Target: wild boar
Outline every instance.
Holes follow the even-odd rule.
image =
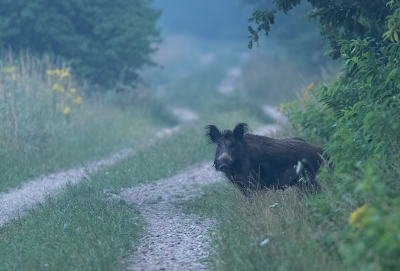
[[[313,185],[317,186],[314,179],[317,172],[323,160],[322,154],[323,150],[321,147],[311,144],[301,138],[297,137],[282,139],[276,139],[265,136],[256,135],[248,133],[250,127],[245,123],[238,123],[235,127],[233,131],[229,130],[220,131],[215,125],[209,125],[205,127],[206,133],[205,135],[209,142],[217,145],[214,162],[215,169],[224,173],[227,178],[234,184],[239,187],[243,194],[247,194],[249,190],[257,190],[267,188],[272,188],[279,189],[298,184],[301,175],[303,176],[307,175],[309,182]]]

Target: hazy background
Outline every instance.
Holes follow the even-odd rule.
[[[236,0],[211,1],[155,0],[153,6],[163,11],[157,25],[161,31],[162,42],[157,45],[158,51],[151,57],[160,67],[144,69],[143,74],[145,82],[170,104],[198,109],[204,104],[223,96],[238,96],[260,104],[276,105],[294,99],[296,91],[312,82],[318,82],[335,72],[333,62],[323,55],[326,48],[320,35],[316,22],[301,17],[311,9],[306,2],[292,11],[288,15],[278,14],[277,24],[272,27],[271,35],[267,38],[263,36],[260,40],[259,47],[255,46],[250,51],[247,47],[249,33],[247,29],[248,19],[255,10],[272,8],[272,1]]]
[[[190,1],[184,0],[133,0],[93,1],[71,0],[59,2],[42,0],[22,1],[4,0],[0,6],[0,46],[2,53],[0,64],[0,170],[3,176],[0,189],[7,189],[33,177],[71,167],[83,161],[101,157],[136,143],[135,136],[141,131],[176,126],[183,120],[201,120],[195,126],[200,144],[204,144],[203,127],[210,123],[232,126],[236,122],[247,122],[253,126],[276,123],[276,119],[269,114],[278,104],[296,99],[296,93],[312,83],[316,84],[335,74],[336,65],[323,56],[326,48],[316,23],[302,18],[311,8],[306,2],[286,14],[279,13],[268,37],[261,37],[259,45],[248,50],[248,20],[254,11],[274,8],[271,1],[247,0]]]

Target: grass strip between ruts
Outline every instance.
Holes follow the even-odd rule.
[[[187,167],[206,160],[212,160],[213,152],[213,147],[206,144],[203,127],[213,119],[213,123],[219,125],[223,128],[232,128],[234,124],[245,119],[254,127],[257,123],[256,119],[252,118],[242,111],[237,111],[210,117],[204,121],[196,123],[171,136],[163,138],[146,148],[139,151],[136,155],[98,172],[85,181],[77,185],[68,186],[59,196],[51,197],[36,209],[31,211],[24,217],[13,220],[0,229],[0,270],[24,270],[33,269],[40,270],[44,269],[55,270],[119,270],[126,262],[126,258],[133,250],[143,232],[144,224],[141,217],[132,206],[126,205],[122,200],[114,199],[122,189],[173,175]]]

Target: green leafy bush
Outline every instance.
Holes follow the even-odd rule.
[[[400,72],[399,68],[400,46],[398,35],[400,31],[400,5],[397,0],[391,1],[367,1],[357,4],[358,1],[345,1],[336,6],[330,1],[311,1],[315,8],[312,14],[319,14],[321,31],[330,39],[332,46],[331,56],[341,58],[344,65],[343,72],[330,84],[319,86],[315,89],[305,90],[301,101],[283,105],[279,108],[290,118],[293,127],[303,136],[312,141],[324,144],[326,154],[334,168],[334,173],[323,172],[319,177],[322,183],[328,183],[333,189],[329,197],[325,191],[309,202],[311,209],[316,214],[314,220],[330,227],[338,238],[327,240],[350,270],[397,270],[400,265],[400,210],[399,183],[400,171],[398,167],[399,162],[400,106]],[[300,1],[277,1],[278,8],[287,11]],[[348,223],[343,224],[343,218],[347,218]]]
[[[146,64],[152,64],[148,55],[154,51],[150,46],[159,33],[154,25],[160,13],[150,7],[151,0],[117,0],[113,1],[101,0],[88,1],[74,0],[61,1],[39,0],[26,1],[20,0],[15,1],[4,0],[0,8],[0,48],[6,49],[10,47],[16,52],[27,49],[33,54],[38,55],[50,54],[61,57],[71,61],[71,67],[79,76],[89,80],[94,84],[105,86],[113,85],[117,80],[128,84],[138,79],[137,70]]]

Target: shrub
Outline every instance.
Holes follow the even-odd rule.
[[[397,0],[391,1],[366,1],[361,5],[357,5],[356,1],[343,2],[342,6],[352,7],[347,14],[336,13],[337,22],[329,27],[337,7],[329,5],[329,1],[316,7],[313,14],[319,14],[322,29],[333,35],[325,34],[332,42],[332,56],[342,58],[345,70],[330,84],[318,86],[315,90],[305,92],[301,101],[281,106],[281,110],[289,116],[293,124],[306,138],[325,143],[325,151],[334,167],[333,176],[325,173],[319,179],[326,182],[334,182],[334,196],[329,198],[323,193],[310,202],[318,221],[327,225],[336,224],[335,230],[340,238],[333,244],[348,268],[356,270],[396,270],[400,264],[400,232],[399,221],[400,213],[399,180],[400,172],[398,168],[400,146],[399,142],[400,126],[398,122],[400,115],[400,75],[398,60],[400,56],[400,45],[398,35],[400,31],[400,5]],[[334,214],[342,209],[353,209],[352,213],[343,212],[341,216],[349,216],[347,225],[335,223]],[[278,3],[286,12],[295,2],[282,0]],[[379,9],[386,20],[380,21],[375,11]],[[345,204],[347,208],[333,208]]]

